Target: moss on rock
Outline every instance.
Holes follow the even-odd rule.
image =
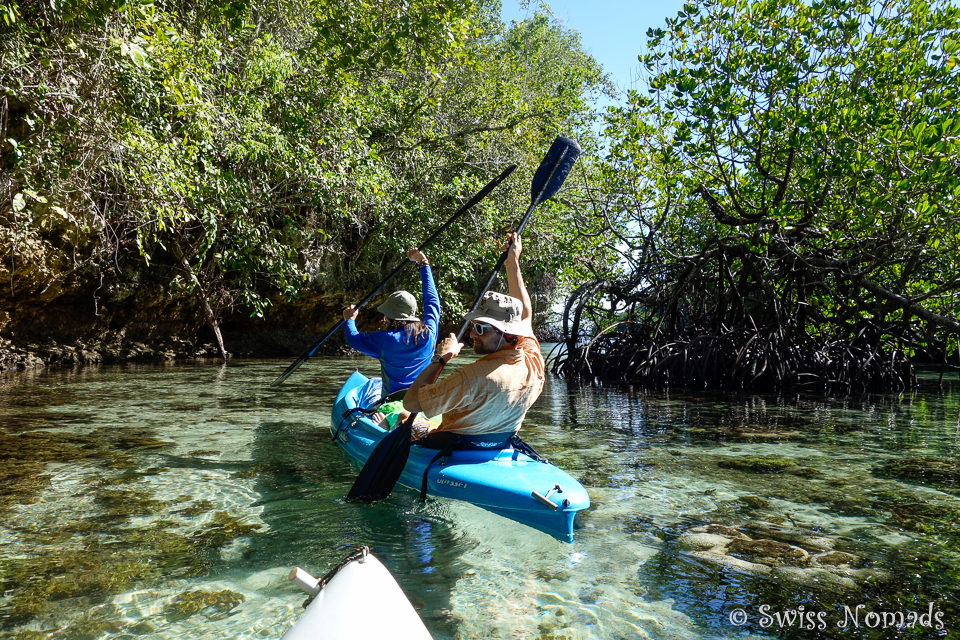
[[[733,539],[727,549],[727,554],[752,562],[774,566],[783,564],[792,565],[801,564],[808,556],[807,552],[800,548],[786,543],[769,540],[755,540]]]
[[[906,458],[892,459],[873,469],[873,473],[876,477],[909,480],[955,490],[960,490],[960,461],[934,457],[912,457]]]
[[[219,548],[238,538],[254,532],[262,528],[261,524],[246,524],[239,518],[225,511],[219,511],[214,514],[212,525],[192,536],[191,540],[200,547]]]
[[[787,473],[801,477],[807,478],[816,477],[822,476],[822,472],[816,469],[807,467],[802,467],[800,468],[792,469],[788,469]]]
[[[214,506],[212,502],[208,500],[201,500],[192,503],[186,507],[178,511],[177,513],[186,517],[195,517],[202,514],[207,513],[213,510]]]
[[[164,608],[164,614],[168,622],[183,620],[197,613],[205,610],[214,613],[230,611],[244,601],[245,597],[241,594],[225,588],[225,590],[214,592],[198,590],[183,593],[175,597],[173,601]]]
[[[763,474],[775,474],[782,473],[788,469],[798,466],[795,461],[773,456],[744,456],[721,461],[718,463],[720,467],[752,473]]]
[[[755,496],[744,496],[740,498],[739,497],[738,502],[743,504],[751,508],[765,508],[769,507],[770,503],[766,500]]]

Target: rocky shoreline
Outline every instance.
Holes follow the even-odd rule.
[[[182,339],[172,338],[160,343],[148,344],[141,342],[115,342],[90,344],[83,342],[63,344],[52,341],[42,344],[33,343],[20,346],[0,337],[0,371],[34,369],[52,366],[79,366],[109,363],[164,361],[169,360],[218,357],[216,347],[212,342],[198,345]]]
[[[102,300],[95,306],[84,300],[84,304],[76,305],[69,299],[59,298],[45,305],[38,299],[24,300],[0,313],[0,371],[15,369],[20,370],[62,366],[67,367],[126,362],[152,362],[219,357],[214,335],[202,320],[191,302],[162,292],[145,289],[124,299]],[[290,357],[308,347],[331,326],[338,301],[311,294],[291,301],[279,301],[261,317],[251,317],[239,312],[225,314],[220,321],[220,328],[230,357]],[[335,353],[346,348],[340,338],[330,340],[326,352]]]
[[[211,332],[205,327],[199,329],[184,325],[171,327],[166,323],[157,332],[114,330],[92,327],[76,335],[56,339],[38,332],[30,332],[25,336],[0,334],[0,371],[36,369],[47,367],[67,367],[134,362],[157,362],[220,357]],[[238,319],[224,323],[221,329],[229,357],[258,358],[281,358],[296,357],[327,332],[336,315],[314,311],[311,318],[303,318],[303,313],[289,313],[289,309],[282,309],[271,317],[257,321]],[[324,344],[322,353],[330,355],[351,353],[339,331]],[[536,333],[541,343],[559,341],[560,337],[551,329],[538,329]],[[458,331],[459,325],[448,324],[441,327],[441,335]],[[361,323],[361,328],[368,331],[376,329]]]

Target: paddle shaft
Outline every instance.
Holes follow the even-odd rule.
[[[537,205],[539,205],[545,191],[552,181],[557,171],[561,166],[566,155],[565,149],[555,161],[547,178],[541,186],[521,220],[516,230],[516,235],[521,234],[528,221]],[[471,313],[477,309],[484,295],[491,285],[497,274],[504,265],[513,242],[511,239],[506,250],[502,252],[494,268],[477,297],[469,313]],[[466,319],[461,326],[457,336],[457,341],[460,342],[470,322]],[[411,428],[417,413],[413,411],[404,426]],[[436,381],[443,367],[439,367],[436,372],[431,383]]]
[[[553,180],[554,176],[562,165],[567,152],[564,150],[554,163],[549,174],[531,203],[521,220],[516,230],[516,236],[521,234],[534,210],[541,202],[544,192]],[[474,312],[478,307],[484,295],[492,284],[496,276],[505,263],[513,241],[511,240],[506,250],[502,252],[494,268],[477,297],[468,314]],[[457,341],[461,342],[469,326],[470,321],[465,319],[457,334]]]
[[[551,168],[550,172],[541,187],[533,198],[531,203],[521,220],[516,230],[518,236],[523,230],[536,207],[540,203],[547,188],[553,180],[554,176],[562,164],[567,153],[565,149],[556,160]],[[502,253],[488,279],[479,293],[470,313],[476,310],[481,300],[505,262],[512,244],[512,239],[506,250]],[[405,422],[400,426],[402,437],[411,437],[407,433],[412,434],[412,426],[419,412],[412,412]],[[459,343],[471,321],[465,320],[456,336]],[[444,367],[438,367],[429,384],[435,382]]]
[[[490,182],[468,202],[462,206],[442,225],[432,234],[417,246],[421,251],[430,244],[464,213],[482,200],[518,167],[513,163],[499,175]],[[341,319],[316,343],[287,368],[277,379],[272,382],[270,386],[279,386],[308,359],[313,356],[322,344],[344,324],[345,320]],[[411,261],[406,259],[396,267],[394,271],[356,305],[357,309],[361,308],[404,269]]]
[[[422,250],[428,246],[465,212],[482,200],[517,168],[517,165],[513,164],[488,184],[469,201],[454,213],[447,221],[425,240],[419,244],[417,248]],[[407,259],[400,263],[391,274],[357,304],[357,310],[362,307],[403,270],[411,261]],[[311,357],[327,338],[343,325],[345,321],[341,319],[308,353],[307,357]]]

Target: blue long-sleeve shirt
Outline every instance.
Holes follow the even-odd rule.
[[[348,345],[357,351],[380,360],[383,383],[383,395],[409,387],[421,371],[426,368],[432,359],[438,338],[440,311],[439,298],[429,265],[420,269],[422,288],[423,312],[422,320],[427,329],[426,340],[422,336],[416,345],[411,337],[406,345],[407,333],[405,329],[379,331],[370,333],[359,332],[353,320],[348,320],[344,325],[345,338]]]

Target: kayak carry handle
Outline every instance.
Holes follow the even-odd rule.
[[[317,595],[321,591],[320,581],[302,568],[296,567],[288,574],[288,579],[293,582],[303,591],[312,597]]]
[[[559,505],[550,500],[549,497],[555,493],[562,493],[562,487],[557,483],[552,489],[548,491],[546,495],[542,495],[534,490],[531,494],[532,497],[545,506],[555,511],[559,509]]]
[[[370,550],[366,545],[357,549],[345,558],[326,575],[321,579],[317,579],[308,572],[296,566],[288,575],[288,579],[293,582],[302,590],[310,596],[309,600],[304,604],[305,608],[307,605],[339,571],[351,562],[358,561],[362,564],[365,563]]]

